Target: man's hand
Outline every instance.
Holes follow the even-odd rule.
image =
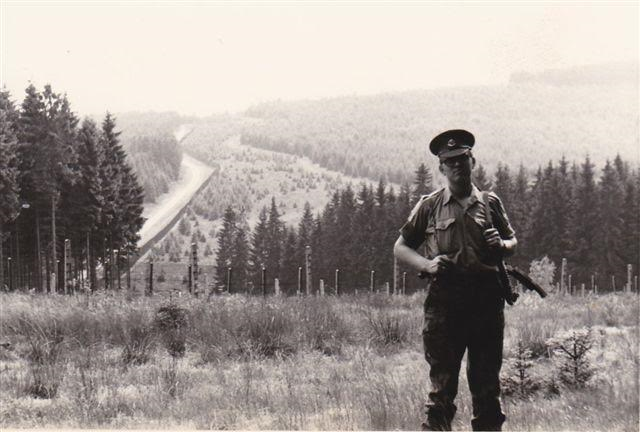
[[[502,250],[505,248],[505,244],[496,228],[491,228],[484,231],[484,236],[487,243],[489,247],[496,249]]]
[[[450,269],[453,264],[450,258],[445,255],[438,255],[432,260],[428,260],[425,266],[422,271],[433,275],[445,273],[446,271]]]

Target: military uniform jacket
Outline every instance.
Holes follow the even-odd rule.
[[[487,245],[483,233],[486,229],[490,228],[486,215],[485,206],[482,200],[482,192],[472,185],[472,192],[466,208],[453,197],[448,187],[443,188],[421,198],[412,211],[407,221],[402,227],[400,231],[407,245],[416,250],[424,243],[427,258],[432,259],[439,255],[445,255],[453,261],[455,271],[462,274],[471,274],[497,271],[496,263],[498,258]],[[492,220],[502,239],[512,239],[515,235],[501,201],[495,193],[489,192],[489,204],[492,214]]]

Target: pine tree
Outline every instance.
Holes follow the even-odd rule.
[[[492,185],[483,166],[479,162],[472,172],[472,182],[479,190],[484,191],[488,191],[492,189]]]
[[[231,266],[233,270],[232,281],[234,291],[246,292],[247,288],[248,278],[249,246],[247,237],[246,224],[238,224],[233,246],[233,253],[231,261]]]
[[[624,249],[623,240],[627,229],[624,225],[623,214],[621,210],[624,206],[623,187],[617,171],[607,159],[598,188],[598,219],[601,223],[600,228],[592,234],[599,249],[598,257],[599,271],[605,276],[614,275],[621,276],[625,274]]]
[[[280,285],[283,292],[290,295],[295,294],[297,287],[297,273],[299,265],[299,261],[297,243],[297,238],[295,229],[291,228],[285,228],[284,233],[285,238],[283,248],[282,268],[280,274]]]
[[[17,148],[18,141],[17,136],[17,128],[18,114],[13,104],[7,91],[1,91],[0,94],[0,288],[2,288],[5,282],[4,273],[4,257],[3,248],[5,237],[6,225],[17,217],[20,208],[19,201],[19,185],[18,181],[19,173],[18,169]]]
[[[254,229],[252,234],[250,251],[249,282],[256,288],[260,288],[262,268],[268,264],[268,252],[269,243],[267,223],[268,215],[267,217],[268,211],[266,207],[263,207],[260,212],[258,222]]]
[[[228,267],[233,267],[233,263],[235,240],[237,236],[236,219],[236,215],[233,209],[229,206],[225,210],[223,218],[222,226],[217,235],[216,275],[216,285],[220,288],[224,289],[226,283]]]
[[[580,169],[574,194],[575,198],[571,224],[572,230],[571,240],[573,247],[569,259],[570,266],[574,269],[573,275],[576,282],[580,281],[587,282],[592,273],[593,269],[597,269],[601,249],[595,241],[595,232],[603,227],[598,219],[598,196],[596,189],[594,166],[587,155]]]
[[[267,231],[268,235],[267,264],[266,264],[269,280],[280,277],[280,272],[282,260],[282,251],[284,242],[284,238],[283,234],[284,230],[284,225],[281,220],[279,212],[276,204],[275,197],[272,197],[268,220],[267,221]]]
[[[431,173],[424,163],[421,163],[415,173],[414,187],[412,193],[412,199],[411,201],[413,205],[419,200],[421,196],[431,193],[433,190],[433,178]]]

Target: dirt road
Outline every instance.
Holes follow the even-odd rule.
[[[171,188],[170,191],[160,196],[155,203],[145,205],[143,216],[147,219],[140,231],[140,239],[137,246],[141,249],[169,224],[174,221],[176,217],[202,185],[209,177],[213,171],[211,167],[183,153],[180,178]]]

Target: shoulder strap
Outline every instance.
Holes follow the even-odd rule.
[[[487,191],[483,191],[482,193],[482,197],[485,208],[486,217],[487,223],[490,227],[493,227],[492,215],[490,206],[489,201],[489,192]]]

